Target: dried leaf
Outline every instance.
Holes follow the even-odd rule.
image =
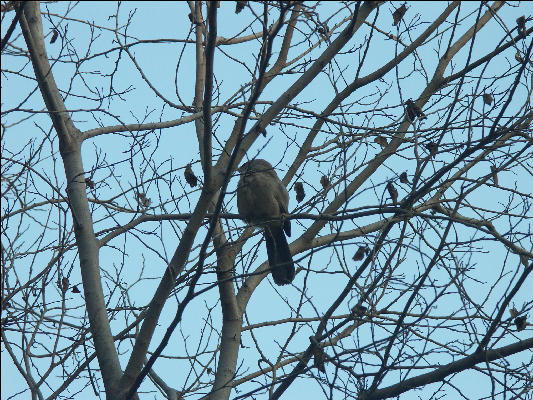
[[[392,183],[393,182],[388,182],[387,187],[388,192],[392,200],[395,205],[397,204],[398,195],[398,191],[397,190]]]
[[[438,149],[438,145],[435,143],[431,141],[425,144],[424,145],[424,146],[429,152],[431,156],[433,156],[437,153]]]
[[[323,175],[320,180],[320,182],[323,188],[326,189],[330,186],[330,181],[328,177],[324,175]]]
[[[55,28],[53,31],[52,38],[50,40],[50,44],[51,44],[55,43],[58,37],[58,32]]]
[[[327,25],[328,24],[323,23],[323,24],[317,26],[317,32],[322,35],[325,35],[329,33],[329,29]]]
[[[304,189],[303,184],[302,182],[296,182],[294,185],[294,189],[296,193],[296,199],[298,202],[299,204],[305,197],[305,193]]]
[[[421,120],[426,119],[427,117],[422,111],[420,108],[412,99],[408,99],[406,102],[406,110],[409,118],[412,123],[417,117]]]
[[[491,172],[493,181],[495,185],[498,185],[498,179],[497,170],[496,166],[492,165],[491,166]]]
[[[517,51],[515,55],[515,58],[519,63],[523,63],[524,61],[520,53],[520,51]]]
[[[359,318],[363,316],[367,311],[367,307],[361,305],[357,305],[353,307],[351,311],[352,317],[353,318]]]
[[[325,373],[325,367],[324,363],[326,357],[324,352],[321,347],[317,347],[314,351],[314,365],[320,372]]]
[[[493,100],[493,99],[492,95],[488,93],[484,93],[483,96],[483,100],[485,104],[490,105],[492,104]]]
[[[403,18],[407,10],[406,3],[404,3],[404,4],[395,10],[392,15],[393,17],[393,25],[395,25],[396,26]]]
[[[72,288],[72,292],[78,294],[76,293],[80,293],[80,291],[77,286],[78,285],[74,285]]]
[[[526,20],[525,15],[524,15],[516,19],[518,33],[523,37],[527,36],[526,35]]]
[[[95,185],[94,180],[93,182],[91,178],[85,178],[85,183],[87,188],[94,189],[95,187]]]
[[[185,168],[184,175],[185,179],[187,182],[191,187],[195,187],[197,184],[197,178],[193,172],[191,166],[190,162],[189,164],[187,164]]]
[[[400,175],[399,179],[401,183],[407,184],[411,184],[410,183],[408,180],[407,172],[402,172]]]
[[[151,204],[151,199],[149,198],[147,198],[146,194],[142,192],[137,192],[137,199],[140,204],[144,207],[149,207]]]
[[[509,311],[511,315],[511,318],[514,318],[514,323],[518,331],[521,331],[525,329],[527,324],[526,317],[527,316],[518,316],[519,313],[515,307],[514,307],[509,310]]]
[[[67,277],[63,277],[62,280],[61,285],[61,289],[64,294],[68,289],[69,285],[69,281]]]
[[[361,261],[364,257],[366,253],[366,246],[359,246],[358,249],[354,255],[352,259],[355,261]]]
[[[517,329],[517,331],[521,331],[525,329],[527,325],[526,317],[524,316],[520,316],[522,317],[517,317],[514,319],[514,323]]]
[[[235,13],[238,14],[243,10],[246,5],[247,5],[248,1],[236,1],[236,4]]]
[[[384,136],[378,135],[374,140],[374,142],[378,144],[382,147],[386,147],[388,145],[388,141],[387,140]]]
[[[325,367],[324,365],[326,357],[325,353],[323,350],[321,345],[314,336],[310,336],[310,338],[309,338],[311,342],[314,346],[313,350],[314,360],[314,367],[316,367],[320,372],[325,373]]]

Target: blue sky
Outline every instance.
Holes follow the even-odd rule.
[[[124,54],[119,66],[121,72],[113,78],[114,91],[125,91],[122,99],[100,106],[95,91],[109,92],[110,81],[107,76],[116,66],[106,58],[98,57],[83,63],[84,81],[77,78],[70,82],[74,65],[57,62],[53,73],[60,89],[86,94],[87,98],[67,95],[66,106],[73,110],[103,108],[119,119],[100,111],[75,111],[72,118],[82,131],[106,125],[176,119],[186,115],[181,111],[162,106],[162,102],[140,78],[134,66]],[[135,281],[141,264],[150,278],[133,287],[130,294],[138,307],[148,302],[168,259],[172,256],[179,239],[179,231],[166,226],[161,231],[156,223],[142,226],[157,238],[147,237],[146,242],[157,247],[157,253],[142,247],[135,237],[127,235],[128,251],[122,260],[115,247],[104,248],[101,253],[102,268],[111,270],[123,266],[127,269],[126,280]],[[179,42],[133,46],[132,51],[151,83],[167,98],[177,102],[176,84],[184,102],[190,104],[193,95],[195,63],[193,47],[182,48]],[[121,4],[119,26],[135,11],[134,22],[128,33],[131,39],[184,38],[189,31],[188,8],[185,2],[125,3]],[[384,77],[385,85],[366,88],[347,100],[350,123],[360,126],[381,126],[397,122],[404,116],[394,70]],[[69,13],[68,34],[72,39],[70,51],[76,51],[79,57],[89,51],[93,54],[114,45],[114,35],[104,29],[96,32],[99,36],[89,50],[87,43],[91,33],[87,25],[77,23],[75,19],[89,19],[99,26],[115,28],[115,20],[107,17],[115,13],[116,5],[111,2],[81,2]],[[151,134],[145,148],[146,154],[157,150],[156,160],[164,165],[163,169],[180,168],[193,161],[193,170],[200,176],[198,148],[193,124],[189,123]],[[122,185],[127,188],[149,171],[141,157],[132,166],[122,162],[130,156],[125,150],[133,139],[127,135],[110,134],[86,141],[83,146],[84,166],[88,172],[102,157],[119,166]],[[223,103],[249,80],[249,73],[237,60],[248,60],[259,49],[256,41],[231,48],[232,61],[218,50],[215,54],[216,83],[222,88],[219,103]],[[247,154],[251,157],[257,154],[277,165],[278,175],[283,175],[308,131],[302,127],[294,127],[295,144],[287,140],[279,127],[270,127],[266,138],[260,137]],[[272,286],[264,281],[254,294],[248,308],[249,323],[285,318],[289,314],[282,298],[297,298],[304,278],[300,273],[293,286],[280,289],[281,297],[273,296]],[[206,307],[215,307],[212,316],[215,325],[219,320],[217,292],[212,292],[190,303],[181,326],[183,333],[176,331],[166,354],[182,354],[184,335],[190,347],[203,343],[194,327],[206,316]],[[7,148],[21,147],[31,138],[36,141],[50,125],[47,115],[42,113],[7,131],[2,139]],[[332,96],[333,91],[326,75],[322,74],[293,101],[319,113]],[[307,284],[319,315],[329,306],[335,294],[323,289],[339,287],[336,276],[315,275]],[[414,78],[407,75],[417,61],[411,57],[399,66],[402,98],[417,98],[427,83],[422,69]],[[2,75],[2,108],[9,109],[22,99],[33,85],[33,81]],[[418,14],[420,23],[412,37],[401,36],[409,44],[446,6],[442,3],[421,2],[410,5],[406,19]],[[478,35],[472,56],[474,60],[492,50],[503,35],[502,24],[492,20]],[[234,15],[234,2],[223,2],[219,11],[218,35],[229,37],[242,31],[242,15]],[[2,398],[6,398],[25,386],[2,346]],[[394,42],[379,40],[380,46],[371,47],[361,75],[367,75],[394,56]],[[291,327],[261,328],[256,338],[265,343],[264,353],[274,360],[279,351],[273,338],[282,343]],[[504,262],[507,256],[500,245],[495,244],[483,254],[476,254],[478,269],[472,272],[482,280],[487,273],[485,266]],[[331,173],[328,163],[318,161],[307,164],[304,177],[308,188],[319,188],[320,175]],[[298,75],[288,74],[270,84],[261,96],[260,101],[272,101],[295,80]],[[396,176],[405,169],[405,160],[393,156],[375,179],[381,183]],[[531,13],[531,4],[526,2],[506,7],[498,14],[506,24],[513,24],[518,16]],[[302,379],[286,391],[285,398],[306,395],[313,399],[319,388]],[[394,119],[369,112],[365,105],[381,95],[386,95]],[[390,11],[402,3],[388,3],[381,6],[377,26],[396,35],[396,30],[391,24]],[[486,75],[499,74],[514,62],[514,50],[510,49],[489,66]],[[159,341],[175,311],[176,302],[168,301],[164,311],[164,316],[154,338],[152,350]],[[434,45],[421,49],[419,54],[430,77],[438,60]],[[174,382],[178,362],[161,359],[156,366],[157,373]],[[350,208],[375,203],[376,193],[365,188],[350,201]],[[223,140],[234,125],[234,117],[224,116],[216,121],[215,134]],[[174,205],[172,212],[188,212],[193,208],[199,192],[195,191]],[[473,198],[479,205],[505,202],[507,194],[489,195],[481,191]],[[254,350],[244,347],[239,355],[249,373],[257,369]],[[312,262],[314,269],[330,262],[331,253],[320,253],[302,259],[302,266]],[[172,198],[171,190],[147,183],[144,190],[155,202],[159,189],[164,201]],[[380,149],[376,145],[360,149],[354,157],[360,164],[371,160]],[[344,73],[347,79],[353,79],[355,53],[339,55],[339,65],[350,65]],[[527,174],[517,176],[511,171],[500,175],[500,180],[519,180],[533,188],[533,179]],[[119,183],[109,179],[99,190],[102,198],[111,197]],[[462,7],[471,11],[470,16],[457,30],[459,35],[474,19],[477,3],[465,3]],[[48,8],[52,14],[63,15],[69,3],[41,5],[43,13]],[[2,54],[2,64],[13,71],[24,61]],[[232,193],[238,180],[234,178],[230,184],[227,204],[228,212],[237,212]],[[428,260],[421,257],[407,260],[414,275]],[[365,26],[346,47],[361,45],[369,29]],[[295,352],[305,349],[307,339],[305,334],[288,349]],[[37,91],[31,98],[30,105],[39,111],[44,107]],[[11,114],[1,122],[9,124],[28,115],[24,112]],[[81,282],[74,258],[71,268],[71,282]],[[95,218],[95,231],[108,228],[110,221]],[[48,44],[48,35],[46,41],[50,58],[57,57],[60,46]],[[453,67],[456,72],[465,65],[466,49]],[[51,161],[42,161],[42,170],[53,176]],[[105,181],[106,169],[95,171],[95,181]],[[521,104],[526,93],[525,88],[518,88],[516,102]],[[356,240],[341,251],[351,251],[365,241]],[[117,215],[117,221],[123,224],[131,219],[131,214]],[[243,346],[253,347],[252,337],[245,333]],[[466,384],[472,378],[465,373],[465,393],[476,388]],[[256,249],[257,240],[245,246],[245,253]],[[55,166],[59,181],[63,180],[62,164]],[[44,18],[44,33],[50,35],[51,24]],[[305,128],[315,121],[294,120]],[[118,238],[111,245],[121,247],[126,239]],[[168,177],[182,180],[180,169]],[[324,16],[336,6],[324,5]],[[433,165],[435,169],[447,161],[444,157]],[[372,332],[365,330],[360,332],[363,341]],[[120,329],[122,321],[112,323],[115,332]],[[296,224],[294,238],[304,231]],[[504,91],[506,87],[493,87],[495,93]],[[56,15],[51,20],[65,27]],[[180,69],[176,77],[176,64],[181,57]],[[291,207],[297,206],[291,190]],[[326,46],[322,45],[312,55],[319,54]],[[172,190],[181,190],[175,179]],[[516,300],[528,300],[522,292]],[[17,44],[24,48],[23,40],[19,36]],[[127,201],[135,203],[133,192]],[[401,197],[408,193],[399,187]],[[386,94],[378,91],[389,86]],[[430,110],[435,117],[440,110]],[[7,25],[2,24],[2,37]],[[259,259],[264,256],[261,245]],[[441,363],[450,362],[444,356]],[[14,35],[21,34],[18,26]],[[378,188],[385,193],[384,184]]]

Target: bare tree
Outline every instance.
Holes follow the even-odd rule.
[[[129,3],[95,3],[18,2],[2,2],[2,340],[3,374],[14,386],[2,388],[3,396],[41,399],[103,397],[110,399],[143,398],[280,398],[285,393],[313,393],[319,398],[383,399],[422,389],[425,397],[532,398],[531,273],[533,266],[531,93],[533,86],[531,18],[514,5],[502,2],[411,4],[376,2],[198,2],[157,4]],[[268,159],[290,192],[289,210],[281,218],[292,223],[290,247],[297,270],[293,283],[278,287],[272,281],[259,227],[246,224],[236,209],[237,167],[254,158]]]

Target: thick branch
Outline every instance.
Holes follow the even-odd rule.
[[[27,2],[24,6],[24,13],[20,21],[22,29],[28,48],[38,84],[59,139],[59,145],[67,181],[67,193],[74,223],[74,229],[79,253],[81,273],[90,325],[107,395],[110,399],[121,375],[121,371],[107,315],[101,282],[99,263],[99,248],[94,234],[92,221],[87,198],[81,154],[81,143],[78,137],[79,131],[74,127],[55,82],[47,57],[38,2]]]
[[[371,394],[361,394],[361,400],[373,400],[389,398],[397,396],[414,388],[425,386],[431,383],[438,382],[453,374],[467,370],[480,363],[488,362],[506,357],[515,354],[533,347],[533,337],[525,340],[506,346],[497,349],[477,352],[461,360],[450,363],[439,368],[434,371],[411,378],[392,386],[383,389],[377,390]]]

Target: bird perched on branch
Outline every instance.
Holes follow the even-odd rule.
[[[237,190],[237,202],[239,212],[247,222],[261,226],[264,230],[264,234],[268,258],[274,281],[277,285],[283,285],[291,283],[295,275],[295,269],[285,233],[290,237],[291,233],[290,220],[282,219],[283,214],[288,214],[289,195],[270,163],[262,159],[256,159],[247,162],[238,169],[241,174]]]

